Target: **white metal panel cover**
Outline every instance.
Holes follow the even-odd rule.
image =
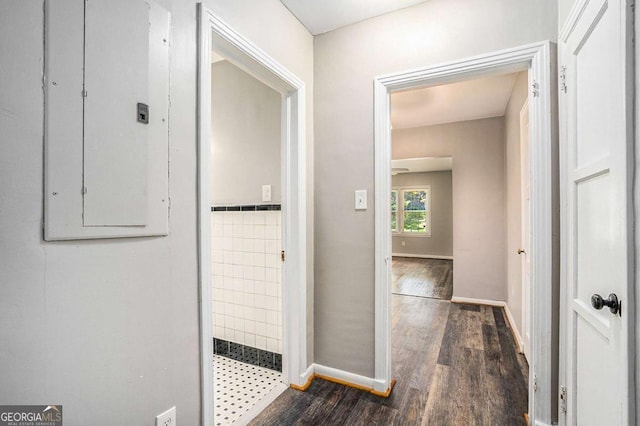
[[[46,0],[45,5],[46,32],[45,49],[45,240],[63,240],[164,235],[168,234],[168,161],[170,13],[154,1],[111,2],[104,0],[69,0]],[[100,28],[88,31],[89,43],[98,44],[85,59],[85,4]],[[149,103],[149,125],[136,122],[137,102]],[[130,32],[129,5],[142,23]],[[130,69],[128,56],[135,56],[139,51],[142,57],[132,59],[140,69]],[[95,16],[101,8],[115,8],[121,12],[101,12],[99,21]],[[134,80],[141,80],[143,84],[132,89]],[[121,13],[126,4],[128,13]],[[114,95],[110,101],[106,95]]]
[[[86,0],[85,5],[84,88],[84,226],[132,225],[147,225],[147,174],[148,158],[147,153],[149,124],[138,122],[137,103],[149,104],[149,14],[150,6],[146,0]]]

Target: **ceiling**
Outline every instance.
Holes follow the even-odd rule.
[[[314,36],[364,20],[390,12],[422,3],[427,0],[280,0]]]
[[[395,93],[391,94],[391,124],[393,129],[409,128],[503,116],[514,86],[518,73],[508,74],[486,77],[438,86]]]
[[[428,172],[452,170],[452,157],[424,157],[422,158],[416,158],[393,160],[391,161],[392,169],[392,174]]]

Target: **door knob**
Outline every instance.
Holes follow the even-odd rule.
[[[525,251],[524,249],[518,249],[517,252],[518,254],[522,254],[526,252]]]
[[[620,310],[620,303],[615,293],[611,293],[607,299],[603,299],[599,294],[592,295],[591,299],[591,303],[593,307],[597,310],[601,310],[604,306],[609,307],[610,313],[617,314]]]

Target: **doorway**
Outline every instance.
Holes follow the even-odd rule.
[[[557,394],[553,359],[557,349],[557,341],[553,342],[553,326],[552,297],[558,274],[554,269],[554,256],[557,245],[552,232],[558,224],[553,212],[557,203],[557,191],[553,187],[558,172],[554,167],[554,160],[557,156],[556,136],[552,129],[552,92],[551,65],[552,47],[550,43],[544,42],[402,73],[380,77],[374,80],[376,176],[376,353],[375,362],[376,380],[382,389],[391,381],[390,260],[390,210],[388,206],[391,172],[390,167],[391,151],[390,112],[389,104],[392,93],[415,88],[434,86],[484,75],[528,70],[528,87],[530,91],[531,143],[531,233],[532,301],[531,311],[532,336],[529,383],[529,414],[531,423],[540,422],[551,423],[554,414],[553,405]],[[537,396],[533,391],[533,385],[538,389]]]
[[[307,380],[307,327],[306,298],[307,264],[306,221],[305,106],[304,83],[288,70],[220,19],[202,4],[198,4],[199,25],[198,122],[198,210],[199,256],[201,378],[202,394],[202,424],[214,424],[213,373],[212,269],[211,182],[211,75],[212,51],[216,52],[235,66],[275,91],[280,95],[281,183],[281,225],[282,253],[277,255],[278,261],[285,260],[281,265],[282,275],[282,381],[287,385],[303,385]],[[263,403],[268,404],[270,399],[264,399]]]
[[[453,253],[452,168],[453,160],[451,156],[439,156],[396,159],[392,159],[392,168],[391,213],[393,294],[450,300],[453,293]]]

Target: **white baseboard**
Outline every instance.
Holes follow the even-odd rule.
[[[298,383],[292,383],[295,385],[301,386],[305,386],[313,375],[315,371],[315,364],[311,364],[306,370],[300,377],[300,382]]]
[[[393,258],[394,257],[398,257],[419,258],[435,259],[448,260],[453,260],[453,256],[436,255],[422,254],[418,254],[396,253],[392,253]]]
[[[314,368],[314,373],[317,375],[325,376],[355,385],[370,389],[374,389],[374,379],[334,368],[325,366],[318,364],[313,364]]]
[[[480,305],[484,305],[500,307],[505,307],[507,303],[503,301],[499,301],[484,299],[469,298],[463,297],[453,296],[451,300],[452,303],[463,303]]]
[[[524,353],[523,340],[519,331],[517,327],[514,319],[509,309],[508,304],[506,304],[504,308],[505,313],[513,335],[520,353]]]

